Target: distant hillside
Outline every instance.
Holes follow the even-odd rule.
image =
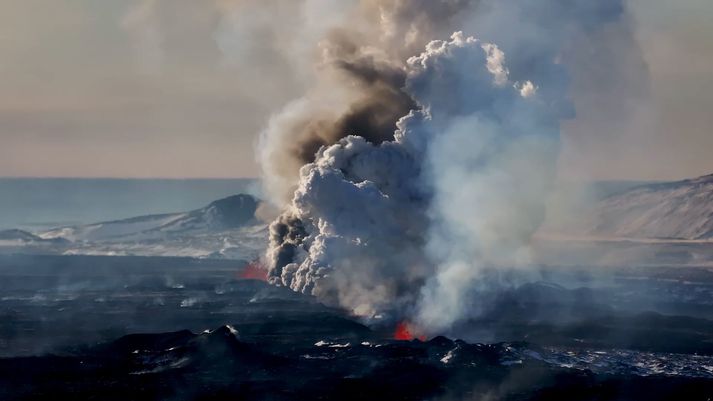
[[[178,212],[197,209],[206,205],[212,201],[235,194],[246,193],[258,195],[260,185],[257,180],[251,179],[115,179],[93,178],[10,178],[0,177],[0,230],[19,229],[35,233],[54,228],[80,225],[103,221],[112,221],[122,219],[126,217]]]
[[[54,238],[63,238],[73,241],[110,241],[143,240],[180,235],[194,235],[200,233],[234,229],[256,223],[255,213],[260,201],[249,195],[240,194],[215,201],[203,208],[188,212],[142,216],[121,220],[70,227],[64,227],[50,230],[39,234],[43,239]]]
[[[0,246],[16,245],[45,244],[43,243],[60,245],[68,243],[68,241],[62,238],[56,238],[44,239],[29,232],[17,229],[11,229],[0,231]]]
[[[256,213],[261,204],[254,196],[242,194],[217,200],[202,208],[187,212],[149,215],[91,224],[60,227],[44,231],[34,232],[19,230],[0,231],[0,253],[94,255],[175,256],[210,258],[223,258],[249,260],[256,258],[263,249],[267,236],[267,224],[256,217]]]
[[[599,201],[592,213],[586,217],[588,234],[597,236],[637,238],[676,239],[696,240],[713,239],[713,174],[697,178],[674,182],[641,185],[610,196]]]

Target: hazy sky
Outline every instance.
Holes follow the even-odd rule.
[[[291,0],[267,0],[264,12],[253,12],[247,17],[229,0],[135,0],[0,0],[0,176],[184,177],[242,177],[259,175],[252,149],[256,136],[270,114],[302,92],[299,74],[286,74],[293,66],[278,53],[256,49],[273,30],[260,29],[278,19],[274,15],[294,13]],[[570,175],[627,179],[669,179],[713,173],[713,23],[713,3],[709,0],[630,0],[630,5],[637,24],[637,33],[648,65],[652,90],[649,109],[641,116],[642,123],[618,135],[566,145],[562,161]],[[291,50],[309,43],[287,43]]]

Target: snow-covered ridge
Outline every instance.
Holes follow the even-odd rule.
[[[169,234],[178,234],[191,231],[192,233],[232,229],[247,226],[256,223],[255,212],[259,204],[258,200],[251,196],[242,194],[215,201],[206,207],[188,212],[142,216],[121,220],[69,227],[62,227],[39,233],[39,237],[46,239],[61,237],[74,242],[81,241],[109,241],[142,240],[158,238],[162,238]]]
[[[0,247],[5,246],[13,246],[34,245],[47,243],[48,244],[63,244],[69,242],[65,239],[60,237],[52,238],[43,238],[32,233],[17,229],[0,231]]]
[[[641,185],[618,194],[613,195],[599,201],[588,220],[587,234],[604,237],[700,240],[713,239],[713,174],[697,178],[674,182]]]
[[[0,250],[15,252],[114,255],[168,256],[220,257],[247,259],[255,257],[262,248],[266,237],[266,224],[258,219],[255,214],[261,202],[250,195],[240,194],[215,201],[203,208],[187,212],[141,216],[120,220],[83,225],[55,228],[47,231],[32,233],[19,230],[0,231]]]

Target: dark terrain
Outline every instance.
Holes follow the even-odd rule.
[[[539,269],[526,277],[513,278],[511,288],[491,295],[492,307],[480,319],[462,323],[448,337],[408,341],[393,341],[394,322],[373,321],[362,325],[343,311],[323,306],[308,297],[245,278],[245,262],[170,258],[48,256],[0,256],[0,400],[365,400],[692,400],[710,400],[713,396],[713,272],[703,268],[621,268],[596,274],[585,268]]]

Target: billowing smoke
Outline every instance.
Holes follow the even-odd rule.
[[[364,0],[349,11],[354,19],[353,29],[332,30],[320,44],[319,68],[323,75],[311,91],[274,117],[261,139],[260,150],[266,185],[276,204],[284,203],[282,215],[272,224],[267,255],[271,282],[313,295],[366,317],[390,314],[397,319],[408,319],[430,333],[446,331],[456,320],[477,314],[483,308],[481,295],[495,282],[484,273],[500,266],[527,265],[530,238],[544,220],[546,200],[555,179],[560,142],[560,122],[575,115],[568,91],[568,52],[578,53],[574,40],[586,39],[606,24],[626,23],[621,0],[597,2],[550,0],[535,5],[525,1],[406,0],[390,1]],[[428,41],[462,25],[488,41],[481,41],[458,31],[447,40]],[[617,60],[596,60],[593,65],[602,66]]]
[[[450,27],[462,12],[468,10],[475,1],[469,0],[400,0],[396,1],[362,0],[345,2],[343,6],[345,18],[328,28],[323,26],[324,38],[319,43],[314,56],[316,81],[304,96],[288,105],[279,115],[274,117],[260,139],[258,158],[261,164],[266,191],[275,203],[282,204],[290,200],[299,180],[299,170],[304,164],[313,161],[320,146],[330,145],[349,135],[359,135],[376,144],[393,139],[396,122],[411,110],[417,108],[409,94],[403,92],[406,76],[406,59],[423,51],[424,45],[434,38],[449,36],[453,31]],[[302,0],[303,20],[320,20],[315,5],[320,0]]]

